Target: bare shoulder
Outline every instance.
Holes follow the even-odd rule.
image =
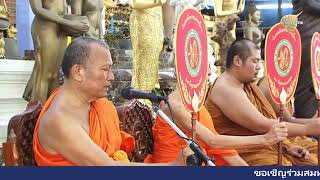
[[[235,100],[238,98],[246,96],[245,95],[245,93],[241,87],[239,87],[228,81],[226,79],[220,78],[220,80],[219,78],[214,86],[213,86],[208,98],[215,102],[217,101],[221,101],[225,102],[229,99],[231,100]],[[234,99],[235,97],[236,99]]]
[[[66,127],[64,126],[69,126],[69,125],[72,121],[69,120],[72,119],[72,118],[70,114],[60,110],[56,108],[52,108],[52,109],[49,108],[48,110],[43,116],[39,123],[39,130],[44,129],[47,131],[48,130],[53,130],[53,131],[57,128]]]
[[[52,153],[56,153],[55,149],[55,145],[59,142],[62,146],[64,144],[63,141],[68,139],[68,136],[76,130],[81,128],[77,128],[77,125],[71,115],[55,108],[50,109],[50,107],[48,110],[40,120],[38,128],[38,136],[40,144],[49,152]]]
[[[249,99],[247,95],[241,86],[237,86],[236,84],[232,84],[232,82],[222,81],[217,81],[215,86],[212,90],[209,97],[212,102],[220,109],[227,118],[236,123],[240,125],[253,131],[260,132],[264,133],[268,126],[267,118],[263,116]]]

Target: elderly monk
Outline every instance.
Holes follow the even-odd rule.
[[[216,160],[215,164],[219,166],[225,165],[240,166],[244,166],[248,165],[238,154],[235,150],[227,150],[230,148],[253,147],[257,145],[268,145],[276,143],[287,138],[287,130],[284,123],[280,124],[281,123],[276,124],[269,132],[263,135],[251,136],[241,136],[243,137],[218,135],[213,125],[210,115],[204,106],[199,110],[199,121],[196,125],[196,134],[199,144],[208,155],[210,157],[214,157]],[[145,159],[145,162],[155,163],[156,162],[169,162],[175,159],[181,148],[186,144],[184,140],[178,137],[176,133],[162,118],[158,116],[153,128],[154,142],[154,152]],[[170,111],[167,105],[162,106],[162,110],[171,118],[174,117],[174,121],[190,138],[191,130],[191,115],[185,108],[182,103],[181,97],[177,89],[169,95],[169,102],[172,112],[172,117]]]
[[[317,161],[318,145],[317,141],[311,138],[304,136],[296,136],[298,137],[293,137],[289,138],[289,143],[297,149],[298,150],[291,155],[297,158],[291,158],[291,156],[287,156],[293,161],[298,161],[293,164],[300,164],[309,163],[304,161],[308,160],[306,161],[311,161],[316,165]],[[258,86],[261,90],[271,105],[275,112],[278,117],[280,116],[280,107],[273,100],[270,94],[267,83],[267,78],[263,78],[258,81]],[[285,107],[287,107],[283,109],[283,116],[285,121],[293,123],[304,124],[308,123],[312,119],[295,118],[291,115],[293,115],[293,105],[290,101]]]
[[[237,135],[244,136],[262,134],[267,132],[274,124],[278,122],[276,114],[268,101],[261,91],[254,83],[257,78],[258,72],[260,68],[260,49],[250,40],[242,39],[244,40],[235,41],[229,49],[226,64],[226,71],[216,81],[209,91],[208,98],[205,105],[209,112],[218,133],[225,135]],[[277,165],[278,157],[278,146],[274,145],[263,145],[259,147],[236,149],[241,157],[250,165]],[[320,121],[317,119],[304,124],[299,124],[286,122],[289,136],[320,135]],[[314,161],[310,159],[300,164],[299,158],[296,162],[291,154],[295,154],[299,150],[287,140],[284,143],[284,152],[283,165],[315,165]]]
[[[112,61],[109,49],[106,44],[101,41],[86,37],[80,37],[72,42],[66,50],[62,65],[63,72],[65,76],[65,81],[63,85],[52,94],[44,106],[41,112],[35,127],[33,143],[34,155],[37,164],[41,166],[90,165],[104,165],[108,166],[131,165],[148,165],[140,163],[129,163],[126,154],[130,152],[134,147],[134,139],[129,135],[120,131],[119,125],[119,121],[115,107],[111,102],[104,98],[114,76],[112,72]],[[183,165],[184,161],[182,156],[178,156],[177,160],[171,163],[161,165]]]

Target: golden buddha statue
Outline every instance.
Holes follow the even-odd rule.
[[[44,104],[51,93],[59,84],[58,74],[58,70],[62,62],[65,49],[67,47],[68,39],[66,32],[69,28],[73,32],[79,34],[85,34],[89,29],[89,24],[88,19],[65,19],[67,5],[64,0],[29,0],[31,8],[35,15],[31,28],[31,32],[36,56],[36,62],[33,71],[23,95],[25,99],[38,100],[43,104]]]
[[[132,87],[140,90],[150,92],[158,84],[159,74],[158,76],[159,62],[159,56],[162,49],[163,36],[162,9],[162,5],[167,1],[163,0],[131,0],[130,4],[132,8],[132,12],[130,16],[130,31],[133,50],[133,68],[132,83]]]
[[[101,14],[103,9],[106,2],[107,1],[101,0],[69,0],[69,4],[71,5],[71,9],[72,15],[82,16],[86,16],[88,19],[90,26],[89,31],[85,33],[86,36],[95,37],[93,38],[99,39],[103,39],[102,21],[102,17]],[[109,1],[111,0],[109,0],[107,5],[111,5]]]

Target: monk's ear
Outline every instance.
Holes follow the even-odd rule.
[[[82,70],[83,72],[83,68],[80,64],[76,64],[72,66],[70,73],[72,78],[77,81],[81,82],[83,79],[83,74]]]
[[[237,55],[233,57],[233,64],[238,67],[240,67],[242,65],[242,61],[238,55]]]

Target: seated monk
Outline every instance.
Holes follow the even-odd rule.
[[[298,137],[293,137],[289,138],[289,143],[296,148],[297,148],[297,151],[292,154],[293,155],[287,157],[292,159],[292,161],[298,161],[293,163],[293,164],[304,165],[305,163],[309,164],[308,160],[313,162],[313,164],[317,165],[318,149],[318,145],[317,141],[313,139],[306,136],[296,136]],[[277,116],[278,118],[280,115],[280,109],[279,105],[274,102],[270,94],[267,83],[267,78],[263,78],[258,81],[258,86],[261,90],[271,105]],[[293,106],[292,102],[289,102],[285,107],[283,110],[283,116],[285,121],[288,122],[301,124],[305,124],[309,122],[314,119],[293,118]],[[297,158],[290,158],[293,157],[291,156],[295,157]],[[288,147],[284,147],[285,149]]]
[[[112,166],[149,165],[141,163],[132,163],[128,162],[126,154],[133,150],[134,146],[134,139],[129,135],[120,131],[119,125],[119,121],[115,107],[111,102],[104,98],[114,76],[112,72],[112,61],[109,49],[107,45],[101,41],[86,37],[81,37],[74,40],[68,47],[65,52],[62,65],[62,68],[65,78],[64,84],[52,94],[44,106],[40,114],[35,127],[33,143],[34,155],[36,162],[39,166],[97,165]],[[158,164],[161,165],[185,165],[183,153],[181,153],[175,161],[167,164]]]
[[[196,135],[199,144],[209,157],[215,158],[215,164],[219,166],[225,165],[238,166],[246,166],[248,165],[238,154],[235,150],[227,150],[231,148],[254,147],[257,145],[268,145],[276,143],[287,138],[287,130],[284,123],[278,123],[267,133],[263,135],[253,136],[230,136],[218,135],[213,125],[210,115],[204,105],[199,112],[199,120],[196,124]],[[146,157],[145,162],[154,163],[158,163],[169,162],[175,159],[181,148],[187,144],[183,139],[179,138],[175,131],[170,126],[168,123],[158,116],[153,127],[154,143],[154,153]],[[172,112],[172,117],[167,104],[161,107],[164,113],[170,118],[174,117],[174,122],[190,137],[192,133],[191,120],[191,114],[186,109],[182,103],[181,97],[178,90],[174,90],[169,96],[169,101]]]
[[[226,71],[218,78],[209,91],[208,98],[205,105],[210,114],[216,129],[219,134],[245,136],[261,134],[268,132],[274,124],[278,122],[277,116],[269,102],[258,87],[254,83],[257,78],[258,72],[260,68],[260,49],[250,40],[242,39],[244,40],[235,41],[231,46],[228,52],[226,63]],[[252,148],[246,148],[236,149],[241,157],[250,165],[260,166],[267,165],[278,165],[278,145],[263,145]],[[316,119],[304,124],[285,122],[289,137],[311,135],[320,135],[320,120]],[[301,158],[296,159],[293,154],[300,150],[294,146],[287,140],[283,142],[285,150],[282,165],[301,165]],[[311,158],[302,163],[304,165],[317,165]]]

